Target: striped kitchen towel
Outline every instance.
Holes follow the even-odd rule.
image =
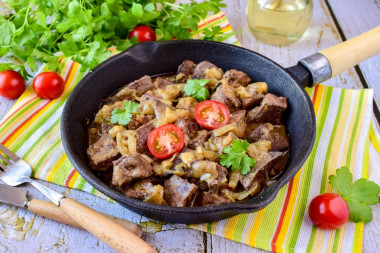
[[[372,113],[372,90],[349,90],[319,85],[315,87],[306,89],[312,99],[316,115],[317,125],[317,132],[315,144],[311,153],[304,165],[292,180],[280,190],[274,201],[265,208],[255,213],[239,215],[222,221],[188,226],[215,234],[259,248],[276,252],[361,252],[363,229],[363,223],[348,223],[340,229],[329,231],[318,229],[311,222],[308,216],[307,208],[312,198],[319,194],[334,191],[328,181],[329,175],[334,174],[336,169],[347,164],[353,174],[355,180],[368,177],[369,166],[372,172],[371,180],[380,183],[380,161],[379,156],[380,152],[379,133],[371,123]]]
[[[266,250],[278,252],[304,252],[309,251],[322,252],[355,252],[361,249],[363,233],[363,223],[348,223],[342,228],[331,232],[318,229],[311,224],[306,211],[309,202],[316,195],[333,190],[327,181],[329,175],[334,174],[336,169],[344,165],[349,166],[355,180],[362,177],[367,178],[369,171],[374,174],[380,173],[380,147],[379,134],[376,124],[371,125],[372,109],[372,90],[351,90],[328,87],[320,85],[306,90],[313,101],[317,119],[317,133],[315,145],[308,160],[292,180],[280,190],[274,201],[264,209],[254,213],[238,215],[229,219],[206,224],[188,225],[187,227],[198,229]],[[66,82],[64,93],[56,100],[46,100],[36,97],[30,85],[0,124],[0,141],[33,166],[33,177],[69,187],[83,190],[97,195],[103,196],[84,180],[69,162],[62,145],[60,135],[60,118],[64,104],[73,88],[83,76],[80,65],[68,59],[63,59],[61,63],[62,69],[62,76]],[[208,18],[199,26],[204,27],[220,25],[226,33],[231,28],[223,13]],[[181,225],[168,225],[149,221],[142,224],[149,231],[156,231],[167,226],[181,227]],[[237,44],[235,37],[230,37],[227,42]],[[131,217],[136,215],[131,212]]]

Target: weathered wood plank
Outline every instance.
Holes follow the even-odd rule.
[[[328,0],[328,1],[341,28],[346,38],[349,39],[367,31],[380,25],[380,1],[376,0],[348,1],[340,0]],[[374,97],[378,105],[380,106],[380,55],[377,55],[359,64],[359,66],[367,83],[368,83],[369,87],[374,89]]]

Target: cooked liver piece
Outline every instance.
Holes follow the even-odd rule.
[[[143,180],[143,184],[144,188],[139,188],[135,187],[135,185],[130,186],[129,184],[124,190],[123,188],[123,193],[127,196],[143,200],[146,198],[147,192],[149,189],[153,187],[153,185],[150,181],[146,180]]]
[[[278,151],[283,150],[289,148],[290,144],[284,125],[273,125],[269,123],[264,123],[266,124],[263,124],[258,127],[248,135],[247,139],[250,143],[263,140],[266,140],[271,142],[271,150],[274,151]]]
[[[242,103],[242,107],[246,109],[251,108],[258,105],[263,100],[264,96],[265,95],[261,94],[254,93],[251,97],[247,98],[240,99],[241,103]]]
[[[153,170],[151,166],[146,159],[139,154],[128,154],[130,155],[125,155],[121,157],[117,160],[113,162],[113,171],[112,184],[116,186],[121,186],[134,180],[139,179],[147,178],[153,174]]]
[[[216,69],[221,73],[220,77],[222,77],[223,73],[223,71],[215,65],[207,61],[203,61],[199,63],[198,63],[195,68],[192,77],[195,79],[202,79],[207,77],[206,72],[209,69],[215,68]]]
[[[123,189],[123,193],[128,196],[134,198],[145,200],[148,200],[148,202],[153,202],[147,199],[151,198],[155,190],[155,185],[148,179],[144,179],[139,181],[138,181],[132,185],[129,185]],[[162,189],[162,198],[163,196],[163,187]],[[160,188],[162,187],[161,185]]]
[[[108,132],[113,126],[112,124],[104,123],[94,123],[90,129],[89,130],[89,146],[90,146],[95,143],[100,139],[102,135],[107,134],[108,134]]]
[[[133,82],[129,83],[126,87],[130,89],[135,89],[136,91],[136,95],[140,97],[141,96],[145,94],[146,92],[154,87],[151,77],[147,75],[146,75],[141,78]]]
[[[287,152],[270,152],[264,157],[263,157],[256,161],[256,165],[254,169],[249,173],[241,178],[240,181],[243,187],[247,190],[251,188],[254,183],[254,182],[259,181],[260,183],[264,183],[265,181],[269,179],[269,173],[270,173],[272,169],[277,168],[277,169],[282,171],[283,168],[281,168],[276,164],[279,163],[284,167],[286,162],[284,164],[282,158],[286,157],[285,161],[287,158]]]
[[[216,162],[216,167],[218,174],[217,180],[216,178],[218,184],[216,188],[215,186],[214,189],[218,189],[221,184],[225,184],[227,181],[228,170],[224,167],[220,165],[217,163]],[[210,187],[211,189],[214,187]]]
[[[134,114],[131,119],[127,126],[127,129],[131,130],[135,130],[137,129],[144,124],[148,123],[150,120],[154,119],[154,115],[142,115]]]
[[[197,65],[193,62],[189,60],[185,60],[178,68],[176,75],[176,81],[179,83],[183,83],[187,82],[187,79],[191,78],[191,76],[193,73],[196,66]]]
[[[203,129],[203,130],[198,131],[196,136],[192,138],[191,139],[189,145],[188,143],[188,147],[192,149],[196,149],[199,146],[203,146],[203,145],[207,140],[209,137],[209,132],[207,130]]]
[[[103,134],[99,140],[93,144],[88,147],[87,153],[90,159],[91,167],[95,170],[101,172],[106,172],[110,170],[112,166],[112,161],[118,158],[120,155],[117,149],[116,141],[107,134]]]
[[[157,77],[154,82],[155,87],[162,89],[164,89],[166,86],[173,85],[175,84],[170,81],[166,79],[161,77]]]
[[[245,73],[244,72],[233,69],[225,72],[225,73],[223,76],[223,78],[228,80],[229,85],[230,85],[235,88],[239,87],[240,86],[246,86],[252,81],[250,77]]]
[[[219,189],[220,185],[223,185],[227,183],[227,178],[228,170],[224,167],[215,162],[207,160],[194,160],[191,164],[191,168],[188,174],[188,177],[201,178],[202,176],[206,174],[210,174],[211,177],[210,177],[204,180],[208,183],[207,184],[208,188],[214,191],[216,191]]]
[[[269,172],[269,176],[267,179],[269,180],[269,178],[271,179],[275,179],[280,176],[284,169],[287,163],[287,161],[289,157],[289,150],[285,150],[287,151],[284,151],[280,158],[274,165]]]
[[[253,109],[248,113],[247,118],[247,122],[260,123],[264,123],[268,122],[274,124],[280,124],[282,120],[282,114],[287,107],[287,101],[285,97],[279,97],[273,94],[269,93],[265,95],[265,96],[260,106]]]
[[[231,202],[230,200],[224,197],[219,195],[219,194],[212,192],[202,192],[201,200],[201,204],[202,206],[207,205],[212,205],[229,203]]]
[[[228,124],[245,125],[245,120],[246,110],[239,110],[232,113],[231,112],[230,116]]]
[[[236,96],[234,92],[234,89],[229,85],[228,84],[226,80],[222,80],[222,84],[218,86],[215,92],[211,95],[210,100],[213,100],[218,101],[222,103],[227,106],[230,112],[233,112],[237,110],[241,106],[241,102],[240,101]]]
[[[189,119],[179,118],[173,123],[177,126],[182,130],[184,134],[188,135],[191,140],[193,138],[198,135],[197,134],[198,132],[201,128],[196,122],[196,121]]]
[[[140,106],[145,103],[151,101],[153,104],[153,106],[156,118],[160,118],[161,116],[165,111],[167,107],[171,108],[172,110],[172,107],[167,104],[163,102],[162,98],[156,95],[154,95],[150,93],[146,93],[141,97]]]
[[[254,107],[260,104],[260,103],[263,99],[267,91],[262,89],[264,88],[261,86],[265,86],[267,87],[266,83],[260,82],[258,83],[249,84],[246,88],[245,86],[245,88],[248,93],[251,96],[242,98],[244,97],[239,96],[239,98],[242,104],[242,107],[245,109],[249,109]]]
[[[169,179],[165,181],[164,186],[164,197],[167,202],[170,206],[185,207],[190,205],[197,191],[198,187],[194,184],[190,183],[186,180],[176,175],[172,175]]]
[[[142,154],[148,152],[147,141],[149,133],[155,128],[154,125],[155,124],[151,121],[141,126],[136,130],[137,136],[136,140],[137,152]]]

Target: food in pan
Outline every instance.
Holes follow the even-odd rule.
[[[282,173],[289,155],[290,143],[282,118],[287,106],[287,99],[267,92],[269,86],[264,82],[253,82],[246,73],[233,69],[224,71],[212,63],[204,61],[197,64],[186,59],[179,67],[176,74],[155,77],[145,76],[124,86],[112,96],[104,100],[89,129],[89,146],[87,151],[91,167],[105,182],[130,197],[153,203],[180,207],[212,205],[236,202],[258,194]]]

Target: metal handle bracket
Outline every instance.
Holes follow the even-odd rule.
[[[325,56],[319,53],[314,54],[300,60],[299,63],[300,63],[310,71],[313,83],[313,85],[318,84],[331,78],[332,74],[332,70],[329,62]]]

